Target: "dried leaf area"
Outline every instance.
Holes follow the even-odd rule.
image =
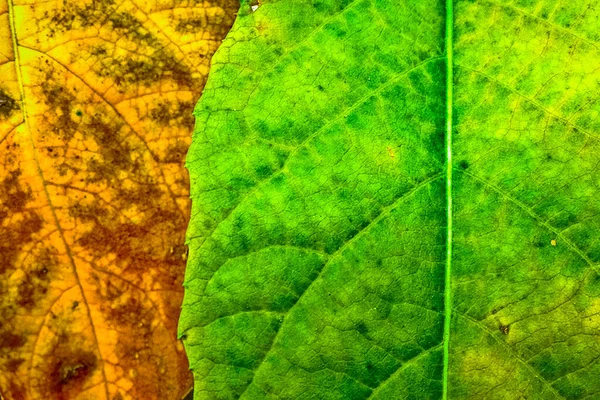
[[[186,254],[184,240],[189,212],[189,183],[183,164],[194,123],[192,113],[209,71],[210,58],[233,23],[238,6],[234,0],[188,1],[136,1],[118,0],[54,1],[0,0],[0,392],[5,399],[178,399],[192,386],[183,346],[175,339]]]

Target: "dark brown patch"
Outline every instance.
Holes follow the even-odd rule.
[[[46,115],[46,125],[52,127],[52,134],[58,136],[65,144],[69,143],[80,128],[80,122],[72,118],[71,113],[72,107],[77,106],[76,98],[64,87],[56,83],[55,76],[51,67],[46,67],[50,69],[45,71],[45,76],[41,77],[41,94],[48,108]]]
[[[2,197],[2,214],[0,214],[0,218],[4,218],[8,217],[8,211],[15,212],[20,212],[24,211],[24,207],[31,198],[31,191],[29,188],[25,188],[20,184],[19,179],[21,171],[17,169],[10,172],[4,177],[0,183],[2,190],[0,194]]]
[[[53,36],[58,32],[64,33],[76,28],[103,27],[136,44],[138,51],[130,53],[126,56],[113,57],[105,46],[92,47],[87,50],[96,57],[98,62],[92,64],[95,73],[101,78],[110,78],[120,87],[135,85],[149,86],[161,80],[169,79],[174,81],[183,87],[199,86],[203,84],[203,79],[193,79],[191,69],[186,65],[167,47],[167,43],[163,43],[151,32],[133,15],[127,12],[119,11],[119,5],[112,0],[96,1],[92,4],[82,5],[77,2],[65,2],[63,8],[57,11],[48,21],[49,36]],[[152,51],[143,51],[149,47]]]
[[[51,16],[45,15],[46,19],[49,17],[48,32],[48,37],[54,37],[57,32],[65,32],[70,31],[78,27],[82,28],[86,28],[100,24],[105,20],[106,13],[115,8],[115,0],[94,0],[92,4],[82,5],[75,2],[63,2],[63,8],[59,10]]]
[[[26,310],[31,310],[37,305],[40,300],[44,298],[48,290],[51,276],[48,272],[57,264],[57,261],[52,253],[50,248],[42,248],[39,252],[34,263],[26,273],[24,279],[18,284],[18,293],[17,302],[18,306]]]
[[[499,329],[504,335],[508,335],[510,331],[510,325],[499,324]]]
[[[1,86],[0,89],[0,121],[8,119],[14,111],[19,110],[19,107],[16,100],[11,97]]]
[[[94,72],[101,78],[110,78],[119,86],[127,86],[134,85],[150,86],[161,80],[167,79],[177,82],[181,88],[190,88],[195,81],[192,77],[191,70],[177,59],[171,52],[163,48],[154,52],[149,56],[135,55],[125,58],[107,58],[100,60]]]
[[[191,132],[194,126],[194,118],[192,112],[194,105],[194,101],[174,101],[172,102],[161,102],[157,103],[156,107],[151,110],[150,115],[150,119],[155,122],[164,127],[173,126],[182,127]]]
[[[5,331],[0,333],[0,348],[16,349],[21,347],[25,344],[26,340],[23,336],[17,335],[11,332]]]
[[[5,367],[6,365],[6,370],[11,373],[16,373],[16,372],[21,365],[21,364],[26,361],[22,358],[11,358],[6,362]]]
[[[68,344],[59,344],[52,353],[51,362],[47,365],[48,371],[48,378],[46,384],[46,393],[56,400],[66,400],[74,398],[81,392],[84,387],[86,381],[93,372],[98,367],[98,361],[95,354],[87,350],[68,347]],[[69,341],[66,337],[61,340]]]
[[[18,383],[15,381],[11,381],[9,384],[9,389],[8,393],[10,394],[12,400],[27,400],[25,389]]]

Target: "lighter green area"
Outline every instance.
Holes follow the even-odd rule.
[[[600,397],[600,278],[597,272],[600,256],[600,68],[600,10],[588,1],[515,0],[511,2],[452,0],[262,0],[256,12],[243,2],[234,27],[215,55],[208,83],[196,108],[196,129],[186,163],[191,177],[192,217],[188,231],[189,258],[185,282],[185,296],[179,327],[195,377],[195,399],[579,399]]]

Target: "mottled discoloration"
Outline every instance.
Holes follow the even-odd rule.
[[[173,124],[179,126],[183,126],[193,130],[194,120],[193,115],[189,112],[193,109],[194,105],[193,101],[177,101],[175,102],[158,102],[150,113],[150,119],[163,127],[167,127]]]
[[[10,270],[16,261],[21,250],[15,244],[25,245],[33,240],[33,235],[39,232],[42,227],[43,221],[41,216],[34,211],[29,210],[25,207],[31,199],[31,190],[27,186],[20,184],[19,179],[21,172],[18,168],[6,173],[0,183],[0,236],[2,239],[0,242],[0,273]],[[19,217],[19,224],[10,224],[10,219],[15,218],[15,215]]]
[[[32,6],[16,0],[8,15],[6,0],[0,0],[0,28],[8,38],[13,30],[19,46],[0,66],[11,79],[0,90],[0,391],[7,400],[94,398],[110,400],[180,398],[191,386],[186,357],[175,336],[186,250],[183,239],[189,213],[188,184],[183,162],[193,126],[192,110],[206,79],[210,57],[233,22],[236,2],[177,2],[166,7],[161,2],[127,2],[119,0],[93,0],[77,2],[50,1]],[[202,14],[207,19],[181,36],[178,20],[193,19]],[[20,93],[24,94],[22,111]]]

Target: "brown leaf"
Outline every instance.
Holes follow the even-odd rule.
[[[183,349],[176,336],[186,250],[183,239],[189,214],[188,183],[183,163],[193,127],[192,110],[206,79],[210,58],[231,26],[238,6],[234,0],[187,1],[183,0],[120,0],[52,1],[0,0],[0,287],[0,390],[5,399],[178,399],[192,386]]]

